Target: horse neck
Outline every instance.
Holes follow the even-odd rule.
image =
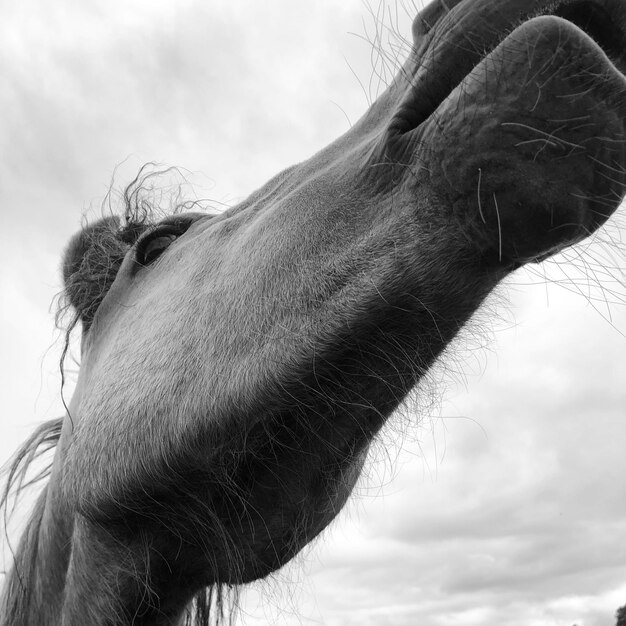
[[[183,618],[186,604],[192,599],[174,584],[168,593],[162,589],[152,589],[149,582],[154,574],[154,566],[149,557],[138,549],[123,548],[105,531],[79,515],[70,513],[65,509],[57,489],[54,469],[50,481],[38,499],[14,557],[13,567],[7,576],[0,605],[0,626],[77,626],[87,624],[94,626],[135,624],[168,625],[176,624]]]

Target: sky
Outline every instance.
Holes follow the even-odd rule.
[[[502,285],[440,362],[414,400],[394,417],[376,446],[354,498],[329,530],[277,576],[242,591],[240,624],[480,626],[607,626],[617,608],[626,604],[626,320],[626,212],[623,208],[592,240],[544,264],[519,271]],[[302,2],[293,0],[121,1],[24,0],[4,7],[0,30],[0,203],[2,207],[0,363],[0,458],[3,462],[39,421],[63,414],[58,369],[61,340],[54,326],[54,297],[60,290],[59,262],[64,246],[85,217],[97,218],[110,184],[120,190],[147,161],[184,168],[190,197],[209,198],[216,207],[235,204],[281,169],[304,159],[347,130],[377,93],[383,68],[373,46],[376,34],[370,8],[359,0]],[[409,37],[410,17],[392,4],[378,31],[386,41],[389,26]]]

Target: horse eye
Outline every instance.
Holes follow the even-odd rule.
[[[177,235],[169,233],[147,238],[139,244],[136,254],[137,261],[142,265],[146,266],[155,261],[169,246],[172,242],[176,240]]]

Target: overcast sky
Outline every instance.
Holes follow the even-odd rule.
[[[480,314],[442,362],[415,406],[394,420],[377,449],[357,495],[336,524],[292,566],[244,594],[242,624],[412,625],[429,626],[612,626],[615,609],[626,603],[626,288],[626,217],[623,210],[591,243],[549,263],[515,274]],[[58,267],[62,249],[84,216],[96,218],[115,169],[117,186],[122,188],[147,160],[188,169],[196,197],[211,198],[216,203],[234,204],[281,169],[308,156],[348,129],[366,108],[377,87],[372,50],[374,31],[367,7],[358,0],[302,2],[297,0],[117,1],[20,0],[3,6],[0,30],[0,196],[3,221],[1,255],[2,321],[1,336],[0,456],[4,461],[38,421],[62,414],[56,363],[61,349],[50,303],[60,288]],[[408,37],[411,22],[401,11],[399,19],[384,17]]]

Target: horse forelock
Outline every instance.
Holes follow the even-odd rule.
[[[177,168],[158,169],[154,164],[148,163],[141,168],[136,176],[119,196],[119,202],[113,203],[114,192],[112,184],[103,203],[103,217],[95,221],[85,223],[79,232],[72,237],[65,250],[61,266],[64,286],[59,298],[56,316],[57,326],[69,332],[81,321],[83,330],[88,330],[99,307],[109,290],[127,253],[145,231],[151,229],[164,217],[198,208],[202,202],[181,199],[184,178]],[[167,177],[174,176],[179,180],[173,184]]]

